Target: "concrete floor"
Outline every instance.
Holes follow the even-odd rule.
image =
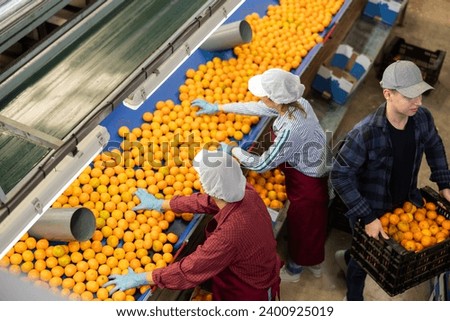
[[[402,24],[394,27],[392,31],[392,36],[396,35],[405,39],[407,43],[434,51],[439,49],[450,53],[450,44],[448,40],[448,32],[450,28],[450,21],[447,16],[450,11],[450,0],[433,0],[433,7],[428,1],[416,0],[409,0]],[[322,278],[315,279],[309,271],[305,271],[298,283],[282,283],[281,290],[281,300],[293,300],[340,301],[345,297],[346,287],[343,274],[335,263],[334,254],[336,250],[348,248],[351,242],[351,236],[347,233],[335,228],[330,231],[326,245],[326,256],[324,264]],[[374,110],[383,102],[382,94],[376,74],[376,63],[349,101],[346,113],[339,125],[334,136],[338,138],[343,136],[355,123]],[[423,105],[429,108],[435,117],[435,121],[447,150],[447,157],[450,163],[450,128],[449,124],[450,92],[450,58],[447,57],[441,70],[438,82],[434,85],[435,89],[423,98]],[[389,297],[369,276],[366,281],[365,300],[428,300],[430,295],[430,288],[431,282],[427,281],[394,297]],[[430,172],[424,159],[419,179],[419,188],[428,185],[436,189],[436,185],[428,180]],[[282,229],[278,238],[280,255],[285,258],[285,234]]]

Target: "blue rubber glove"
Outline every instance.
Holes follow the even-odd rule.
[[[195,113],[198,115],[207,114],[214,114],[218,112],[219,110],[218,105],[216,104],[208,103],[207,101],[200,99],[196,99],[191,102],[191,105],[196,106],[197,106],[201,109]]]
[[[220,142],[220,146],[221,150],[222,150],[228,154],[232,156],[232,149],[236,146],[232,146],[227,144],[223,142]]]
[[[123,275],[119,274],[114,274],[109,276],[109,281],[103,284],[103,287],[107,287],[111,285],[115,285],[109,292],[110,295],[117,291],[124,291],[131,288],[139,287],[145,285],[149,283],[146,278],[147,272],[139,273],[135,273],[132,268],[128,267],[128,274]]]
[[[162,209],[163,200],[162,199],[158,199],[154,196],[146,191],[146,190],[142,188],[138,188],[135,194],[140,199],[141,203],[133,208],[133,211],[143,210],[147,209],[161,211]]]

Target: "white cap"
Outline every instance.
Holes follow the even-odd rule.
[[[211,151],[203,149],[194,157],[193,164],[194,168],[199,174],[199,178],[204,191],[209,195],[230,203],[233,202],[237,202],[243,199],[245,193],[246,179],[242,172],[240,165],[232,156],[221,150]]]
[[[305,87],[300,81],[300,77],[282,69],[274,68],[266,71],[262,75],[257,75],[249,79],[248,86],[249,91],[256,97],[267,97],[277,104],[288,104],[296,101],[300,99],[304,93]]]

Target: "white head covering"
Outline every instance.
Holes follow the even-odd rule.
[[[239,164],[234,158],[222,150],[210,151],[202,149],[195,157],[193,163],[195,170],[199,173],[200,181],[205,192],[209,195],[228,202],[237,202],[243,199],[245,191],[246,181]]]
[[[301,84],[299,76],[281,69],[276,68],[272,68],[259,75],[257,75],[249,79],[248,86],[249,91],[256,97],[267,97],[277,104],[288,104],[298,100],[302,97],[305,89],[305,85]]]

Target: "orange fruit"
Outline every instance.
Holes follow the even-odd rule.
[[[173,232],[169,232],[167,235],[167,239],[170,243],[175,244],[178,240],[178,236],[174,233]]]
[[[28,249],[28,248],[27,244],[23,241],[18,241],[14,246],[14,248],[13,246],[15,252],[20,254],[24,252],[24,251]]]
[[[64,275],[65,269],[63,267],[59,266],[56,266],[51,269],[51,271],[53,276],[56,277],[62,277]]]
[[[98,273],[101,275],[109,276],[111,272],[111,268],[106,264],[103,264],[99,266]]]
[[[108,290],[106,288],[100,287],[99,287],[96,293],[96,297],[100,300],[106,300],[109,296]]]
[[[192,220],[194,216],[193,213],[182,213],[181,216],[184,221],[190,221]]]
[[[158,252],[159,252],[163,249],[163,245],[161,241],[158,240],[154,240],[153,243],[152,247],[153,251]]]
[[[72,278],[68,277],[66,278],[64,278],[61,285],[63,289],[72,289],[74,287],[75,283],[75,282]]]
[[[430,231],[432,235],[436,235],[440,230],[439,226],[436,224],[432,224],[429,228]]]
[[[67,244],[68,246],[68,250],[71,252],[78,252],[80,249],[80,245],[78,241],[72,241]]]
[[[395,214],[399,215],[403,213],[404,213],[404,212],[403,208],[395,208],[393,212],[393,214]]]
[[[62,278],[57,276],[54,276],[48,281],[50,286],[53,287],[58,287],[62,285]]]
[[[163,254],[162,259],[168,264],[172,262],[173,261],[173,257],[172,253],[167,252]]]
[[[30,250],[26,250],[22,253],[22,257],[23,261],[28,262],[32,262],[35,258],[33,252]]]
[[[437,207],[435,203],[431,202],[426,202],[425,204],[425,208],[430,211],[436,211]]]
[[[58,259],[54,257],[49,257],[51,258],[47,258],[46,261],[47,268],[50,269],[58,265],[59,264]]]
[[[414,251],[416,250],[416,246],[414,241],[410,240],[408,240],[407,242],[406,240],[405,246],[404,246],[406,250],[410,251]]]
[[[429,247],[431,244],[432,243],[431,236],[424,235],[426,236],[423,236],[421,240],[421,244],[422,244],[424,248]]]
[[[28,249],[31,250],[35,249],[36,247],[37,242],[35,238],[33,237],[29,237],[25,240],[25,244],[26,244]]]
[[[411,213],[402,213],[404,214],[400,214],[400,221],[402,221],[408,223],[411,221],[412,221],[413,217]]]
[[[81,282],[76,282],[73,287],[72,290],[73,292],[77,294],[81,294],[86,290],[86,286],[85,283]]]
[[[126,295],[123,291],[117,291],[113,293],[111,297],[113,301],[125,301]]]
[[[23,274],[24,273],[29,273],[32,269],[33,271],[34,266],[33,262],[29,261],[25,261],[25,262],[21,264],[20,268]]]
[[[408,223],[404,221],[400,221],[397,225],[398,230],[403,231],[401,232],[405,232],[409,231],[409,225]]]
[[[108,276],[104,275],[99,275],[96,281],[97,281],[97,283],[101,286],[107,282],[108,282]]]
[[[423,236],[423,235],[421,231],[418,231],[413,233],[413,237],[416,242],[420,242]]]
[[[429,221],[423,220],[419,222],[419,228],[423,230],[424,229],[428,229],[429,227],[429,223],[427,222]]]
[[[407,231],[403,233],[403,238],[407,240],[413,240],[414,236],[413,232],[409,231]]]
[[[425,215],[422,211],[417,210],[414,214],[414,219],[419,222],[424,220],[426,216]]]
[[[450,230],[450,221],[449,219],[445,219],[447,220],[442,221],[441,225],[443,229]]]
[[[75,282],[84,282],[86,278],[86,277],[85,273],[81,271],[77,271],[72,277],[73,278]]]
[[[56,245],[55,247],[54,245],[52,252],[53,256],[57,258],[61,257],[66,254],[66,250],[64,246],[60,245]]]
[[[32,280],[36,280],[39,279],[40,273],[38,270],[34,269],[30,270],[27,274],[28,279]]]
[[[436,219],[435,220],[438,225],[441,225],[443,221],[444,221],[446,220],[445,216],[441,215],[438,215]]]
[[[38,271],[40,272],[41,271],[45,269],[46,267],[46,262],[43,260],[36,260],[34,263],[34,268]],[[10,257],[10,261],[12,258],[13,257]],[[12,261],[11,262],[13,265]]]
[[[94,298],[94,294],[91,292],[87,290],[86,290],[80,294],[80,299],[83,301],[92,301]]]
[[[438,215],[436,211],[434,210],[428,210],[426,214],[427,218],[433,220],[435,220],[436,219]]]
[[[45,269],[40,271],[40,279],[43,281],[48,282],[53,276],[50,270]]]
[[[162,249],[163,253],[171,253],[173,250],[173,245],[169,243],[167,243],[163,245]]]
[[[64,267],[64,274],[68,277],[72,277],[78,270],[75,264],[69,264]]]
[[[404,203],[402,208],[406,214],[407,213],[408,213],[412,211],[413,205],[411,202],[407,201],[405,202]]]

